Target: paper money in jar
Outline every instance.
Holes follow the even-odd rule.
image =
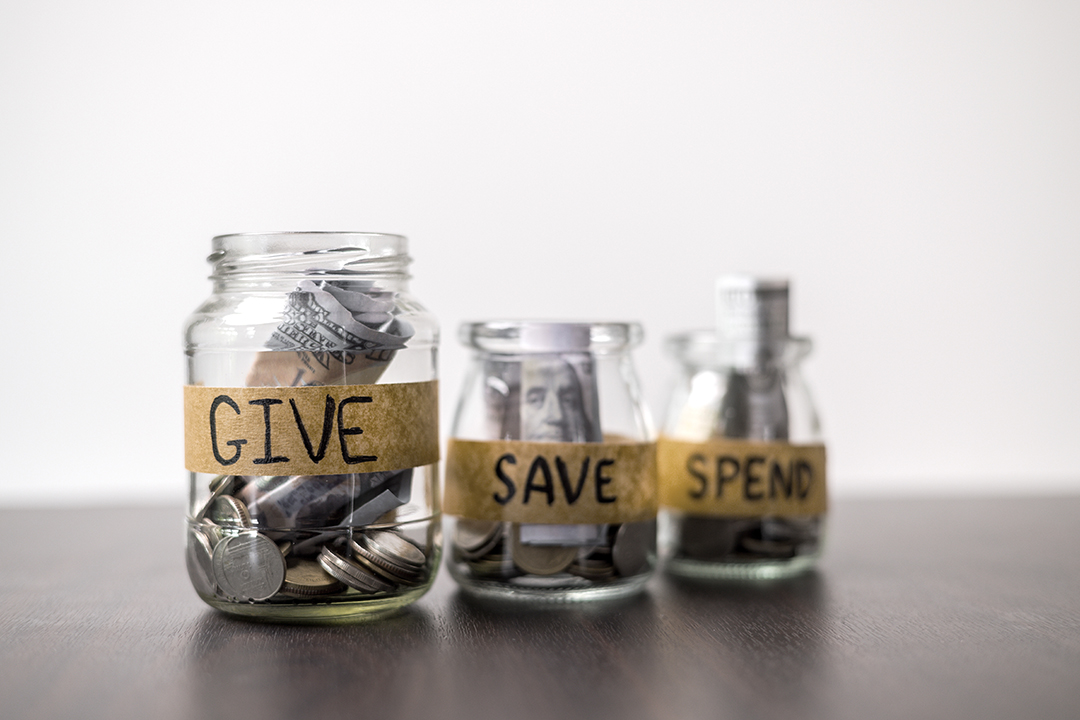
[[[191,475],[188,566],[197,593],[211,605],[223,611],[285,621],[307,621],[389,613],[415,600],[430,587],[438,561],[439,513],[436,464],[439,458],[435,353],[439,331],[433,318],[408,291],[407,242],[404,237],[366,233],[273,233],[223,236],[214,239],[214,294],[190,319],[187,328],[188,383],[185,388],[185,461]],[[356,558],[349,545],[369,530],[398,538],[410,564],[402,571],[393,553],[375,555],[399,574],[391,581]]]
[[[638,592],[652,571],[655,558],[655,453],[647,411],[641,404],[629,364],[628,351],[641,339],[638,325],[615,323],[547,323],[522,321],[463,325],[460,338],[475,351],[475,367],[461,397],[447,460],[446,506],[457,520],[449,566],[454,577],[469,592],[500,597],[529,597],[551,600],[596,599]],[[622,538],[623,565],[615,563],[616,537]]]
[[[727,275],[716,282],[717,328],[680,334],[669,339],[668,348],[679,364],[673,399],[658,446],[662,507],[670,541],[666,566],[671,573],[696,578],[764,578],[790,575],[808,569],[820,554],[827,507],[825,452],[816,411],[800,372],[800,364],[810,351],[809,340],[789,335],[788,281]]]

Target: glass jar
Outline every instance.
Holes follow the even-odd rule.
[[[656,506],[655,443],[650,419],[642,401],[629,353],[642,340],[641,326],[627,323],[559,323],[512,321],[463,324],[459,339],[475,351],[455,416],[447,455],[446,512],[457,517],[448,563],[452,576],[469,592],[481,595],[563,601],[621,596],[640,590],[655,568]]]
[[[798,367],[810,351],[810,340],[788,335],[788,283],[784,280],[766,280],[743,276],[726,276],[717,282],[717,330],[680,334],[668,339],[667,348],[680,364],[658,448],[665,569],[677,575],[710,578],[739,577],[778,577],[796,573],[811,566],[820,553],[827,502],[824,447],[817,414]]]
[[[196,592],[212,607],[235,614],[290,622],[385,614],[416,600],[429,588],[437,570],[441,543],[438,487],[437,322],[408,291],[406,237],[349,231],[225,235],[213,239],[213,292],[186,323],[185,464],[191,474],[187,524],[187,567]]]

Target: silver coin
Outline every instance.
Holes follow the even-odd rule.
[[[394,584],[415,585],[420,583],[424,576],[423,571],[410,569],[406,570],[397,567],[392,570],[380,561],[376,561],[373,555],[355,541],[349,541],[354,553],[354,560],[359,564],[376,575]]]
[[[211,505],[216,498],[224,494],[229,494],[235,483],[234,476],[224,475],[220,475],[212,479],[209,485],[210,492],[210,496],[207,502],[195,517],[194,520],[202,520],[206,515]]]
[[[240,500],[228,495],[223,495],[216,498],[210,503],[206,517],[216,524],[224,527],[247,528],[252,526],[251,518],[246,506]]]
[[[520,570],[514,565],[510,558],[504,555],[489,555],[480,559],[469,561],[468,566],[474,576],[490,579],[509,578],[522,574]]]
[[[641,573],[648,569],[651,556],[655,555],[656,539],[656,529],[654,521],[644,522],[624,523],[618,528],[612,550],[612,558],[615,568],[620,576],[625,577],[633,576]]]
[[[370,546],[366,544],[362,535],[360,541],[350,540],[350,546],[358,562],[386,579],[396,583],[417,584],[426,576],[424,566],[405,565],[383,555],[373,552]]]
[[[584,561],[572,563],[567,572],[592,581],[610,581],[617,577],[614,567],[609,563]]]
[[[423,551],[411,542],[399,534],[390,531],[370,530],[361,535],[361,544],[374,554],[396,565],[402,565],[421,569],[426,563],[427,558]]]
[[[502,527],[500,522],[465,518],[457,518],[454,539],[455,547],[459,549],[464,558],[478,558],[492,551],[502,538]]]
[[[214,549],[212,560],[213,574],[218,586],[226,597],[237,601],[264,600],[278,593],[284,581],[286,565],[279,549],[271,540],[260,534],[250,533],[224,537]]]
[[[323,547],[319,555],[318,561],[320,565],[328,574],[352,588],[365,593],[388,592],[393,591],[395,587],[381,579],[369,570],[342,556],[327,547]]]
[[[216,546],[223,536],[222,528],[214,523],[209,518],[204,518],[199,523],[198,529],[209,543],[211,550]]]
[[[211,596],[217,591],[213,573],[212,562],[213,548],[209,539],[200,527],[194,527],[190,531],[186,557],[188,572],[194,587],[200,595]]]
[[[287,563],[286,575],[280,593],[286,595],[298,597],[309,597],[320,596],[340,592],[345,589],[345,585],[325,571],[317,561],[299,558]]]
[[[515,565],[527,573],[544,576],[557,574],[564,571],[573,561],[577,555],[579,549],[575,547],[541,546],[533,546],[522,544],[520,537],[520,525],[515,523],[512,528],[510,546],[511,556]]]

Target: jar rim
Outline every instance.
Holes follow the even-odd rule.
[[[395,234],[353,231],[273,231],[267,232],[233,233],[215,236],[212,240],[212,252],[206,260],[214,266],[213,278],[241,275],[286,274],[309,274],[314,268],[325,272],[403,275],[405,266],[410,262],[407,237]]]
[[[407,253],[408,240],[406,236],[388,233],[359,231],[271,231],[267,232],[249,232],[222,234],[212,238],[213,253],[230,252],[249,254],[274,254],[282,252],[322,252],[343,249],[363,250],[382,257]]]
[[[495,354],[536,354],[570,352],[590,352],[594,353],[617,352],[637,346],[642,342],[644,334],[641,324],[636,322],[524,320],[488,320],[462,323],[459,328],[459,339],[462,344],[483,351]]]

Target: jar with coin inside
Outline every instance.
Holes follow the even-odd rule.
[[[724,276],[716,284],[717,328],[675,335],[666,344],[679,365],[667,415],[658,444],[662,542],[668,572],[699,578],[764,578],[790,575],[809,568],[820,554],[827,507],[825,456],[817,413],[799,369],[810,349],[810,340],[788,335],[789,282],[742,276]]]
[[[283,621],[314,621],[385,614],[416,600],[431,586],[439,562],[441,535],[437,478],[439,454],[436,355],[439,329],[434,318],[409,292],[407,239],[396,235],[347,232],[230,234],[214,238],[211,256],[213,292],[186,323],[185,463],[191,477],[187,525],[187,568],[196,593],[212,607],[234,614]]]
[[[447,454],[445,498],[447,513],[456,517],[447,564],[453,576],[465,590],[476,595],[562,601],[587,600],[627,595],[642,589],[655,565],[656,531],[655,445],[651,422],[641,398],[629,351],[642,341],[641,327],[633,323],[566,323],[509,321],[468,323],[462,326],[459,339],[474,352],[456,413]]]

